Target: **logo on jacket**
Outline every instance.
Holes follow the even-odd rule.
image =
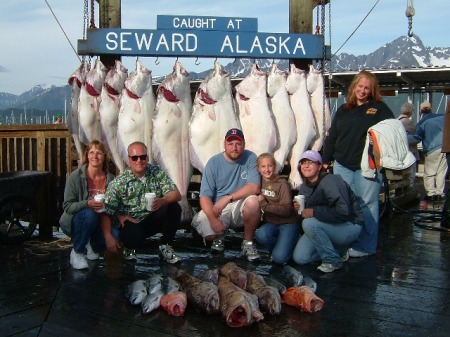
[[[366,112],[366,114],[371,115],[372,115],[376,114],[377,110],[378,109],[373,108],[369,108]]]

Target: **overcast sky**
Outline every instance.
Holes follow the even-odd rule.
[[[69,77],[81,63],[67,40],[47,5],[46,0],[1,0],[0,5],[1,18],[0,23],[0,92],[20,94],[39,84],[64,85]],[[122,0],[122,28],[147,29],[156,29],[156,18],[158,14],[216,16],[257,18],[259,32],[289,33],[289,0],[213,0]],[[401,36],[406,36],[408,31],[407,19],[405,15],[407,0],[379,0],[378,4],[353,36],[340,51],[357,55],[367,54]],[[416,13],[413,19],[413,32],[421,38],[426,47],[450,47],[449,19],[450,7],[450,0],[413,0]],[[333,53],[342,45],[375,4],[377,0],[331,0],[331,44]],[[83,37],[83,26],[84,0],[47,0],[73,46],[77,49],[77,40]],[[160,63],[156,66],[154,57],[139,57],[145,66],[152,70],[153,75],[165,75],[170,72],[175,61],[173,57],[159,58]],[[195,65],[193,59],[179,58],[187,70],[197,72],[212,68],[214,59],[200,59],[200,65]],[[135,58],[128,57],[121,59],[130,72],[134,70]],[[325,43],[329,44],[328,27]],[[220,60],[224,65],[232,60]]]

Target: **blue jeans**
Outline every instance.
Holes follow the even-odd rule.
[[[341,255],[345,252],[349,244],[357,238],[361,231],[361,225],[354,224],[350,222],[338,223],[328,223],[322,222],[313,217],[302,220],[302,227],[304,232],[294,249],[293,256],[294,261],[299,264],[305,264],[321,260],[324,263],[330,263],[340,268],[343,264]]]
[[[86,254],[86,244],[90,241],[93,251],[98,252],[104,251],[106,247],[102,231],[100,227],[100,214],[89,208],[85,208],[77,213],[72,220],[71,236],[73,241],[73,248],[76,253]]]
[[[378,170],[374,179],[370,179],[363,177],[360,170],[353,171],[344,167],[335,161],[333,168],[334,174],[338,174],[348,183],[358,199],[363,212],[364,224],[361,232],[358,238],[350,245],[353,249],[371,254],[376,253],[378,237],[379,217],[379,197],[382,181],[382,175]]]
[[[273,262],[281,264],[285,264],[290,258],[295,245],[298,240],[300,230],[300,226],[297,224],[283,224],[277,225],[270,223],[265,223],[255,232],[255,240],[271,252]]]

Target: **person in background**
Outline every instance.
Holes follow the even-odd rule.
[[[450,101],[447,101],[447,104],[445,112],[443,134],[442,148],[442,152],[446,154],[447,167],[450,167]],[[450,229],[450,189],[447,189],[446,198],[443,209],[441,221],[441,226],[447,229]]]
[[[133,142],[127,147],[129,168],[125,170],[112,181],[108,186],[105,197],[105,204],[106,212],[111,215],[115,226],[119,229],[120,237],[124,246],[124,257],[128,260],[135,259],[135,249],[144,245],[145,239],[158,233],[162,233],[161,242],[159,246],[159,256],[169,263],[175,263],[179,261],[179,257],[175,253],[171,245],[173,241],[181,219],[181,207],[178,203],[181,199],[181,195],[174,183],[159,166],[149,164],[146,144],[140,142]],[[151,211],[147,210],[147,202],[144,194],[154,192],[156,196],[151,206]]]
[[[253,242],[255,232],[260,222],[261,212],[257,195],[260,191],[260,177],[256,165],[256,155],[252,152],[245,149],[245,137],[240,129],[232,128],[226,133],[224,141],[224,151],[210,158],[205,167],[202,177],[200,191],[200,201],[201,211],[196,214],[192,221],[192,227],[206,240],[212,240],[211,249],[215,253],[224,251],[224,236],[229,227],[244,227],[244,239],[241,246],[241,254],[250,262],[259,260],[260,257]]]
[[[109,183],[114,179],[114,175],[108,172],[107,165],[109,158],[104,144],[100,141],[94,140],[88,145],[84,154],[83,165],[71,173],[67,180],[65,187],[63,206],[64,211],[59,221],[63,232],[73,239],[73,248],[70,254],[70,263],[73,268],[78,269],[83,269],[88,268],[88,264],[87,260],[96,260],[100,257],[98,253],[104,251],[105,247],[105,243],[101,228],[99,223],[110,221],[109,216],[103,212],[100,212],[104,206],[103,202],[95,201],[93,197],[97,194],[104,194]],[[116,232],[116,238],[118,238],[118,233]]]
[[[349,186],[341,176],[322,172],[322,159],[319,153],[308,149],[302,156],[298,165],[298,169],[304,183],[300,186],[299,193],[305,196],[305,209],[301,212],[303,233],[295,248],[293,254],[294,261],[299,264],[305,264],[318,261],[322,261],[317,269],[323,272],[328,273],[341,268],[343,264],[348,258],[347,251],[348,245],[358,237],[361,231],[363,220],[363,215],[358,201]],[[299,210],[299,204],[294,200],[294,209]]]
[[[294,248],[300,233],[300,227],[296,220],[296,213],[292,205],[291,188],[287,181],[276,173],[276,162],[274,156],[268,153],[263,153],[257,157],[258,170],[262,178],[261,193],[258,197],[261,210],[262,210],[264,224],[256,230],[255,240],[266,248],[271,252],[272,261],[279,264],[286,264],[291,257]]]
[[[55,119],[54,124],[61,124],[62,122],[62,116],[63,115],[59,114],[55,116]]]
[[[445,153],[446,155],[447,166],[450,167],[450,99],[447,103],[444,118],[443,136],[442,145],[442,153]]]
[[[440,201],[444,199],[445,178],[447,171],[447,163],[445,154],[442,151],[443,138],[444,116],[432,113],[431,104],[427,101],[423,101],[420,106],[421,118],[417,124],[415,134],[408,136],[408,142],[414,144],[422,142],[423,150],[425,157],[423,178],[424,186],[426,193],[426,199],[433,201]]]
[[[412,114],[414,110],[414,105],[408,102],[407,102],[402,105],[401,110],[401,114],[397,119],[401,122],[406,131],[407,135],[414,135],[415,133],[416,127],[414,122],[411,118]],[[406,170],[405,175],[410,181],[410,186],[413,188],[416,174],[416,163]],[[420,158],[419,153],[417,149],[417,144],[410,143],[409,148],[410,152],[414,154],[417,163]]]
[[[363,70],[354,77],[349,87],[347,101],[338,108],[332,121],[328,136],[325,140],[323,152],[323,166],[327,171],[333,160],[333,172],[341,176],[349,185],[360,201],[364,217],[364,225],[359,237],[349,246],[349,257],[362,257],[376,253],[378,238],[379,216],[379,196],[382,180],[382,174],[378,171],[375,177],[371,179],[364,177],[361,172],[361,161],[367,135],[368,129],[383,120],[395,118],[391,110],[382,100],[376,76],[369,71]]]

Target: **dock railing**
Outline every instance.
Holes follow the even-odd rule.
[[[33,125],[0,125],[0,172],[10,172],[26,170],[51,172],[48,189],[47,198],[43,204],[47,209],[40,212],[45,215],[40,217],[43,223],[39,223],[39,235],[41,239],[50,239],[52,236],[52,230],[53,226],[57,226],[59,218],[62,213],[62,205],[64,193],[64,188],[67,176],[71,172],[78,166],[78,156],[74,149],[70,132],[65,124],[35,124]]]

